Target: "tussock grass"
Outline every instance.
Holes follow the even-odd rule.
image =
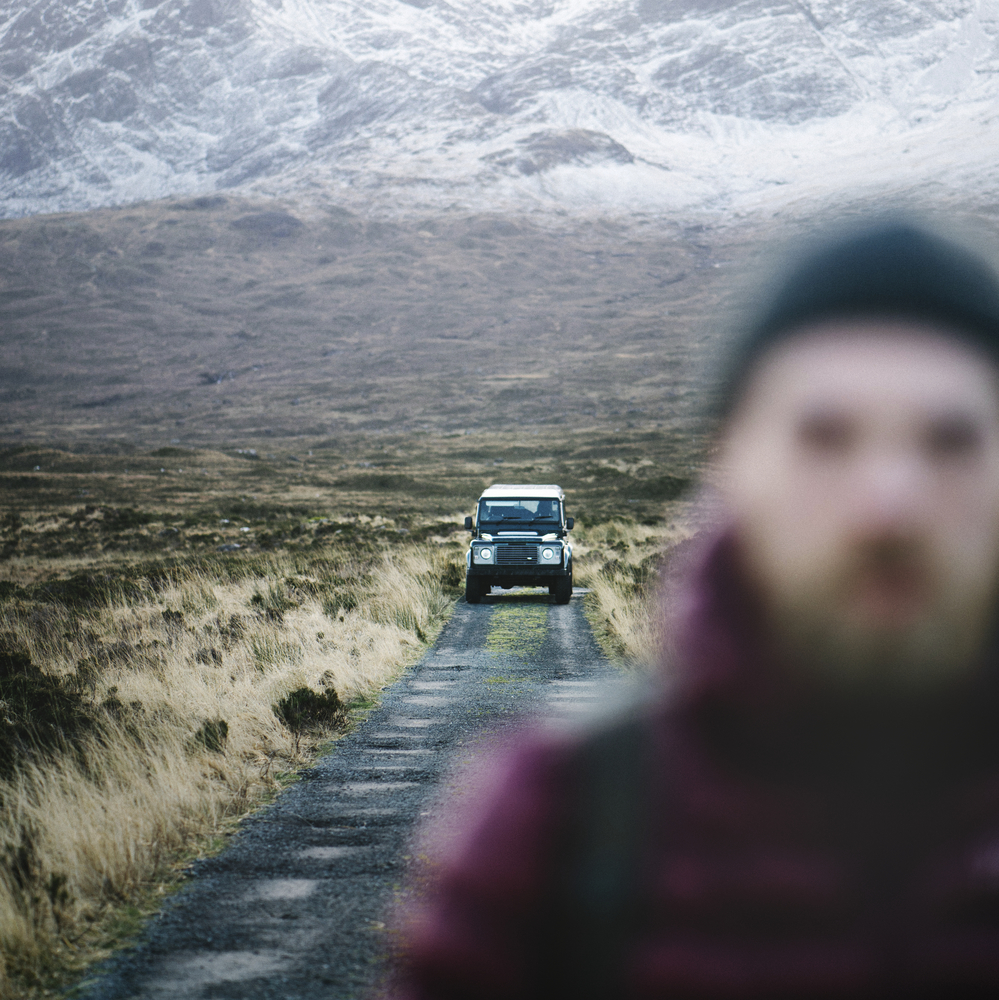
[[[447,615],[463,575],[458,545],[399,543],[367,554],[349,547],[232,558],[225,573],[204,565],[174,566],[154,580],[134,579],[126,592],[112,589],[93,602],[27,599],[23,590],[0,603],[0,718],[13,764],[0,778],[0,994],[4,996],[38,995],[101,954],[111,923],[125,906],[140,905],[175,880],[177,861],[279,787],[283,775],[308,761],[348,716],[350,705],[371,696],[432,641]],[[27,707],[52,705],[51,719]]]
[[[586,612],[598,642],[612,659],[635,669],[649,669],[661,660],[666,641],[662,611],[662,591],[663,573],[672,547],[694,534],[689,502],[677,501],[661,525],[645,525],[619,520],[613,520],[589,527],[583,526],[575,532],[573,543],[574,574],[576,583],[591,590],[586,599]]]

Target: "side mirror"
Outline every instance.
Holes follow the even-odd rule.
[[[466,530],[473,530],[473,520],[471,516],[466,516],[464,519],[464,526]]]
[[[574,526],[574,517],[567,517],[565,520],[565,525],[567,529],[571,530]]]

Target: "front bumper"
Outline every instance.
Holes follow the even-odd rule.
[[[565,567],[560,564],[550,565],[495,565],[471,563],[466,570],[469,576],[485,577],[506,582],[517,583],[522,579],[526,580],[551,579],[570,575],[572,567]]]

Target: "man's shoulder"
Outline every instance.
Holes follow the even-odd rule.
[[[655,675],[608,686],[594,709],[569,722],[555,722],[550,725],[556,744],[562,747],[561,753],[574,757],[588,758],[606,753],[614,753],[627,745],[644,743],[668,724],[675,708],[671,692],[659,677]]]
[[[667,693],[656,683],[610,686],[596,709],[572,720],[534,720],[482,746],[445,783],[448,793],[440,813],[431,822],[439,848],[451,840],[458,855],[486,848],[507,852],[511,843],[556,836],[582,812],[604,808],[601,798],[609,796],[623,808],[627,797],[641,795],[638,783],[649,772],[661,742],[657,737],[670,714]]]

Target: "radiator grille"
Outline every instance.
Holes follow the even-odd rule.
[[[538,546],[530,545],[498,545],[496,549],[498,565],[536,565],[538,561]]]

